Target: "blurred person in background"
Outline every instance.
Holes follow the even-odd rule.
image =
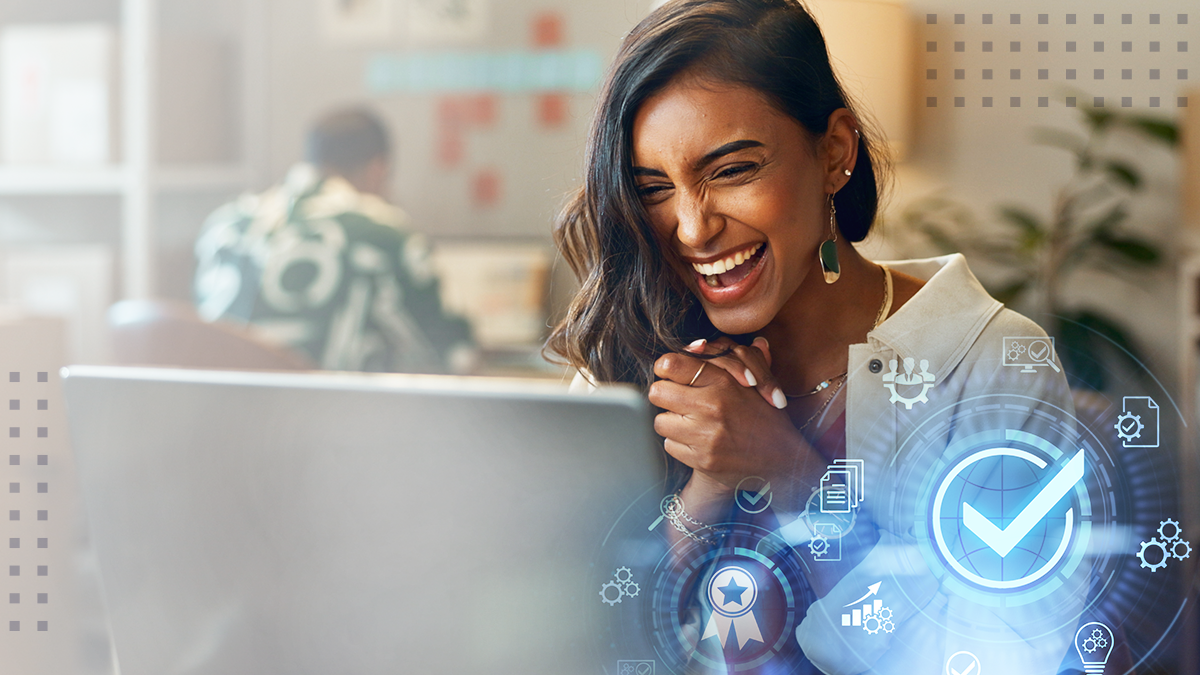
[[[333,111],[319,120],[307,136],[306,161],[291,168],[282,183],[258,195],[247,194],[215,211],[208,219],[194,249],[197,257],[194,298],[198,312],[206,321],[227,320],[250,325],[259,336],[307,355],[319,368],[337,370],[413,372],[469,372],[478,356],[468,322],[443,308],[426,238],[412,229],[406,213],[385,201],[392,157],[388,132],[376,115],[360,108]]]

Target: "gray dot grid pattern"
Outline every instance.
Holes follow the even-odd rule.
[[[38,579],[49,577],[49,567],[44,558],[51,543],[46,531],[50,517],[49,500],[51,484],[40,476],[50,464],[50,456],[39,444],[52,435],[46,415],[50,408],[50,371],[19,372],[8,371],[7,416],[0,428],[7,427],[9,433],[0,437],[7,445],[3,453],[8,455],[9,474],[3,482],[8,484],[8,489],[0,495],[8,499],[0,512],[7,511],[8,517],[3,521],[8,529],[0,540],[7,539],[8,603],[4,607],[9,632],[49,632],[49,621],[39,614],[46,611],[38,608],[51,604],[50,593],[43,589],[37,589]]]
[[[927,30],[926,52],[932,56],[926,57],[926,81],[947,81],[945,85],[931,85],[926,93],[926,107],[935,108],[943,97],[955,107],[966,107],[972,103],[981,107],[1000,107],[1006,99],[1009,107],[1021,107],[1022,95],[1000,96],[993,83],[1002,81],[1001,74],[1007,71],[1009,83],[1022,81],[1025,72],[1041,81],[1079,81],[1105,95],[1090,96],[1093,106],[1162,107],[1165,101],[1181,108],[1188,106],[1188,97],[1173,95],[1176,84],[1190,79],[1187,66],[1189,13],[1102,13],[1078,11],[1021,15],[1017,13],[946,14],[926,13],[925,25],[947,27]],[[1016,68],[1002,62],[1006,56],[1029,63],[1024,55],[1055,54],[1054,63],[1060,67]],[[991,66],[976,70],[953,67],[956,53],[990,54]],[[939,96],[944,88],[962,89],[939,76],[939,72],[953,73],[953,80],[981,84],[976,96]],[[1154,68],[1133,68],[1119,62],[1122,54],[1162,55]],[[1160,82],[1170,87],[1156,95],[1131,96],[1128,87],[1140,82],[1135,88],[1145,91],[1145,84]],[[1077,97],[1055,98],[1055,104],[1077,107]],[[1051,96],[1035,96],[1039,107],[1050,107]],[[1126,91],[1114,90],[1107,81],[1126,87]],[[968,30],[976,40],[963,39],[962,31]],[[1136,28],[1137,35],[1131,35],[1123,26]],[[971,29],[954,29],[949,26],[967,26]],[[1024,29],[1009,29],[1013,26],[1029,26]]]

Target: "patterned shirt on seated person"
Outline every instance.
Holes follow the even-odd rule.
[[[431,265],[427,239],[410,229],[407,215],[378,196],[358,190],[338,174],[322,178],[315,168],[304,163],[293,168],[284,182],[259,195],[246,195],[211,214],[194,248],[198,263],[194,289],[196,307],[204,320],[228,320],[249,325],[259,336],[303,353],[322,369],[397,372],[468,372],[477,354],[468,321],[443,309],[438,282]]]

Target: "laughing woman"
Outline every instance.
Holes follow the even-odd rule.
[[[600,95],[588,144],[584,182],[559,219],[556,241],[583,286],[547,346],[595,382],[627,382],[643,388],[660,412],[655,421],[668,465],[668,492],[679,510],[663,531],[669,540],[718,545],[716,524],[729,520],[739,480],[761,476],[772,485],[775,513],[800,514],[832,461],[863,458],[873,511],[854,526],[868,543],[847,565],[814,568],[809,582],[819,597],[795,633],[806,656],[824,672],[940,672],[955,635],[982,633],[976,653],[998,652],[1005,666],[993,672],[1056,672],[1070,638],[1046,629],[1029,638],[1015,624],[1042,618],[988,611],[969,631],[946,628],[972,610],[943,589],[914,546],[905,505],[884,508],[885,495],[905,493],[895,457],[903,437],[922,414],[982,395],[1017,390],[1051,408],[1070,411],[1069,391],[1061,373],[1043,373],[1015,384],[999,365],[1000,340],[1007,335],[1045,336],[1037,326],[989,297],[959,256],[884,264],[872,262],[855,250],[876,219],[885,171],[878,138],[864,122],[833,73],[821,32],[803,6],[793,0],[673,0],[654,12],[625,37]],[[894,598],[895,633],[838,632],[840,608],[885,573],[899,581],[905,599]],[[1064,626],[1077,618],[1082,598],[1072,598],[1053,612]],[[939,431],[946,446],[955,439],[951,425]],[[928,650],[928,663],[912,660],[913,650]]]

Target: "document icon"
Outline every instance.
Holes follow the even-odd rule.
[[[864,461],[860,459],[838,459],[827,470],[820,480],[819,491],[819,510],[825,514],[848,513],[864,500]]]
[[[1157,448],[1160,444],[1160,408],[1153,398],[1146,396],[1128,396],[1123,398],[1123,409],[1114,426],[1124,448]]]
[[[809,544],[810,553],[815,561],[841,561],[842,555],[842,548],[841,539],[843,532],[836,524],[822,522],[815,525],[815,533]]]

